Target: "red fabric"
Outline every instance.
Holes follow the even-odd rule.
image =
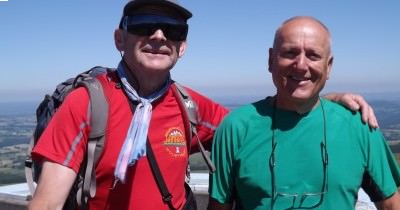
[[[89,203],[91,210],[109,209],[116,210],[136,210],[163,209],[168,210],[168,206],[163,203],[160,193],[148,163],[147,157],[142,158],[133,166],[128,168],[126,184],[118,183],[113,189],[114,171],[120,149],[123,143],[132,118],[132,112],[123,91],[117,87],[115,82],[103,76],[101,80],[109,103],[109,110],[104,151],[96,167],[97,189],[96,196]],[[172,201],[176,209],[181,209],[185,201],[184,181],[188,158],[185,133],[181,110],[171,88],[164,97],[153,104],[153,111],[149,131],[149,139],[167,186],[173,197]],[[90,128],[87,115],[88,99],[88,94],[83,88],[79,88],[70,94],[54,117],[33,151],[33,158],[38,159],[45,158],[71,168],[77,172],[82,161]],[[189,89],[187,89],[198,105],[201,122],[198,128],[199,137],[206,145],[210,145],[215,128],[227,113],[227,109]],[[197,150],[196,141],[192,141],[192,152]]]

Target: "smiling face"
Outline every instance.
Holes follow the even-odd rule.
[[[164,20],[169,20],[177,18],[177,22],[187,22],[176,17],[176,11],[170,8],[157,5],[147,5],[136,9],[126,16],[136,16],[131,20],[134,22],[125,22],[123,26],[116,30],[114,34],[115,44],[118,50],[123,52],[123,59],[128,68],[129,72],[127,72],[128,76],[133,75],[136,82],[140,84],[139,94],[143,94],[152,93],[163,85],[168,77],[170,71],[176,63],[179,58],[183,56],[186,48],[186,40],[177,41],[174,39],[170,40],[173,27],[169,28],[164,27]],[[153,28],[154,24],[160,24],[160,28]]]
[[[326,28],[314,19],[307,17],[298,17],[285,22],[277,32],[274,43],[274,47],[270,49],[269,62],[269,69],[272,74],[273,81],[277,89],[277,104],[281,108],[298,111],[306,108],[308,112],[318,101],[319,94],[328,78],[332,66],[333,58],[331,54],[330,35]]]
[[[160,72],[167,72],[174,66],[177,61],[183,54],[185,46],[185,41],[171,41],[166,38],[162,30],[159,29],[149,36],[140,36],[124,32],[125,40],[125,45],[127,46],[124,51],[125,60],[129,66],[133,69],[139,70],[143,70],[155,73]]]

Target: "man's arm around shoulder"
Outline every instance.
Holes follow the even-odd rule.
[[[65,166],[52,162],[48,161],[44,161],[41,174],[39,180],[38,185],[32,199],[29,204],[28,209],[31,210],[62,210],[63,206],[71,188],[77,175],[73,170]]]
[[[390,197],[382,201],[376,202],[375,203],[376,207],[380,210],[400,210],[400,193],[397,191]]]

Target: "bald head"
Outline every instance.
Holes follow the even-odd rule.
[[[309,32],[314,33],[318,33],[319,35],[323,40],[326,44],[326,48],[328,53],[330,54],[331,52],[331,35],[328,28],[321,22],[317,19],[313,17],[307,16],[295,16],[283,22],[281,26],[276,30],[275,35],[273,47],[275,48],[281,44],[283,37],[289,33],[298,33],[299,31],[303,31],[309,33]]]

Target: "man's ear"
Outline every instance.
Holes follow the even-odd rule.
[[[179,58],[183,56],[187,47],[187,43],[186,41],[182,41],[180,45],[179,44],[178,55]]]
[[[331,56],[328,62],[327,77],[328,80],[330,77],[330,75],[333,64],[334,57],[332,56]]]
[[[115,45],[119,52],[120,51],[125,51],[125,38],[123,32],[124,31],[120,29],[116,29],[114,32],[114,39]]]
[[[268,63],[268,71],[271,72],[272,72],[272,69],[271,69],[273,61],[272,62],[273,58],[273,55],[274,57],[273,52],[273,48],[269,48],[269,52]]]

